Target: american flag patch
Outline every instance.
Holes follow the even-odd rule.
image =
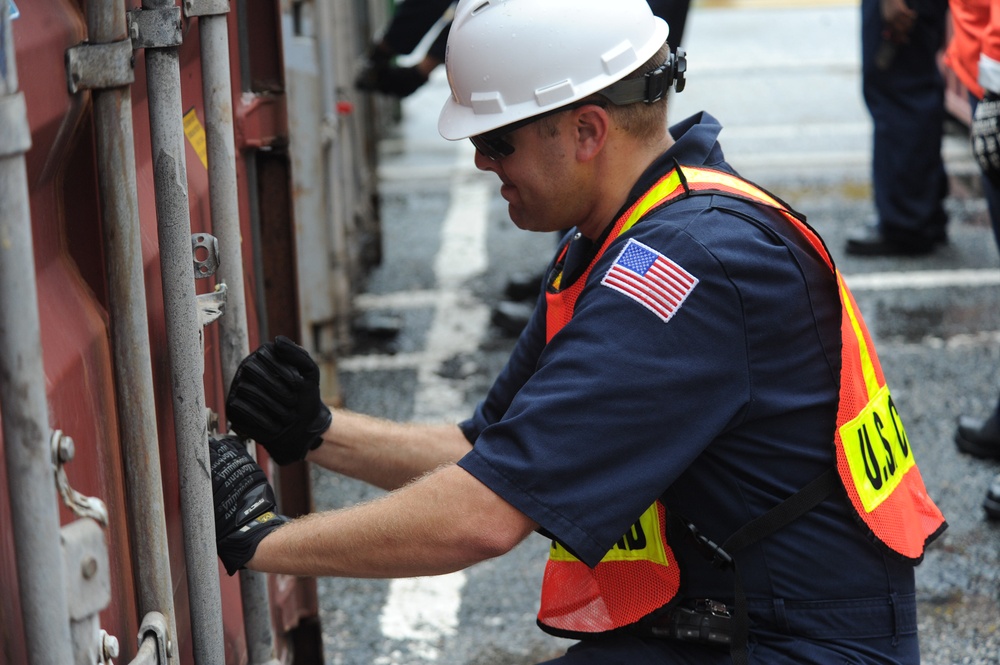
[[[664,255],[631,238],[600,283],[635,300],[666,322],[674,315],[697,284],[699,280]]]

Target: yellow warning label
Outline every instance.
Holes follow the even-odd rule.
[[[184,116],[183,121],[185,134],[189,142],[199,158],[204,167],[207,169],[208,165],[206,135],[204,128],[197,116],[196,111],[193,107]]]
[[[603,558],[602,561],[614,561],[645,560],[667,566],[668,564],[657,504],[654,503],[622,537]],[[579,560],[554,540],[550,549],[550,559],[556,561],[575,561]]]
[[[887,498],[899,484],[905,474],[915,464],[914,457],[906,433],[887,386],[883,386],[860,414],[854,419],[844,424],[839,431],[853,481],[866,512],[871,512]]]

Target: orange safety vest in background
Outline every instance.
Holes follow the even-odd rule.
[[[983,99],[984,91],[978,81],[979,59],[981,54],[1000,62],[1000,8],[996,7],[995,0],[950,0],[950,15],[952,34],[946,49],[944,61],[955,73],[964,86],[979,99]]]
[[[547,293],[546,337],[547,343],[572,319],[576,302],[592,270],[609,246],[651,211],[688,195],[719,194],[777,209],[799,230],[836,276],[842,307],[842,365],[836,430],[833,434],[838,474],[861,525],[887,554],[916,564],[922,559],[925,546],[947,527],[943,515],[928,496],[911,447],[886,383],[867,329],[852,296],[818,235],[783,204],[751,183],[728,173],[706,168],[677,167],[664,176],[618,219],[583,274],[565,290],[561,288],[561,275],[557,275]],[[681,574],[666,536],[666,511],[658,500],[593,569],[553,541],[544,575],[538,623],[543,629],[558,635],[581,637],[630,625],[667,604],[679,593]]]

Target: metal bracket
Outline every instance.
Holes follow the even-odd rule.
[[[168,659],[172,652],[172,644],[169,638],[167,621],[164,615],[154,610],[144,615],[138,635],[138,641],[141,649],[144,642],[148,639],[153,640],[157,665],[168,665]]]
[[[0,96],[0,158],[25,154],[31,148],[31,138],[30,127],[28,123],[26,105],[23,93],[17,91],[16,93]]]
[[[84,518],[91,518],[105,527],[108,525],[108,513],[105,503],[98,498],[85,496],[73,489],[70,485],[63,465],[72,460],[75,455],[75,444],[69,436],[65,436],[61,430],[55,430],[51,433],[50,440],[52,459],[55,466],[55,476],[56,484],[65,504],[78,516]]]
[[[118,639],[102,628],[99,632],[99,652],[98,665],[113,665],[113,659],[117,658],[120,652],[120,645]]]
[[[211,435],[219,434],[224,435],[227,433],[220,433],[219,428],[220,421],[219,414],[209,407],[205,407],[205,411],[207,430]]]
[[[127,26],[133,49],[161,48],[176,47],[183,43],[181,12],[181,7],[174,6],[154,9],[134,9],[127,12]]]
[[[134,82],[133,56],[132,44],[129,39],[115,42],[100,44],[84,43],[67,49],[65,58],[66,62],[68,90],[72,94],[85,89],[95,89],[99,90],[127,86]]]
[[[209,234],[201,233],[192,235],[192,249],[194,260],[195,279],[202,279],[210,277],[217,271],[220,262],[219,255],[218,242],[217,238]]]
[[[229,0],[184,0],[184,12],[187,17],[206,16],[211,16],[228,14],[230,10]]]
[[[224,314],[228,291],[228,287],[224,284],[217,284],[214,292],[202,294],[196,296],[197,306],[197,311],[200,325],[203,327],[213,322]]]
[[[109,606],[111,598],[110,567],[107,547],[101,526],[91,519],[83,517],[59,529],[67,593],[67,608],[76,663],[110,664],[119,652],[118,640],[100,628],[99,613]]]
[[[60,533],[65,567],[70,620],[80,621],[97,614],[109,605],[111,598],[109,558],[102,529],[94,520],[85,518],[75,521],[61,528]]]

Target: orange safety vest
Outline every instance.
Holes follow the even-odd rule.
[[[1000,62],[1000,14],[992,0],[954,0],[949,3],[952,33],[945,52],[944,61],[955,73],[968,90],[979,99],[983,98],[985,91],[979,83],[979,55],[983,55]]]
[[[836,276],[842,305],[842,365],[836,430],[834,434],[838,476],[863,527],[886,553],[916,565],[922,559],[925,546],[946,528],[945,518],[927,494],[908,439],[888,389],[869,334],[855,302],[819,236],[788,207],[758,187],[734,175],[711,169],[678,166],[663,177],[618,219],[584,273],[569,288],[561,289],[561,275],[557,275],[547,293],[546,341],[550,341],[573,317],[575,305],[592,269],[615,239],[626,233],[649,212],[687,195],[720,194],[777,209],[800,231]],[[587,566],[558,543],[553,541],[543,580],[538,625],[555,634],[578,637],[628,626],[667,604],[678,594],[681,574],[666,538],[666,511],[658,500],[593,569]]]

